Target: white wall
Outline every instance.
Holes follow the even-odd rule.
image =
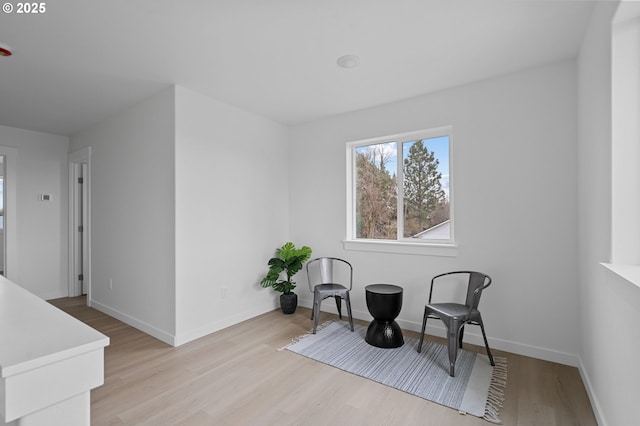
[[[66,158],[69,142],[69,138],[65,137],[3,126],[0,126],[0,146],[17,147],[16,206],[17,210],[16,226],[17,254],[15,254],[16,264],[10,272],[10,278],[19,285],[44,299],[49,299],[67,296],[67,194],[67,163]],[[52,198],[51,202],[41,202],[38,198],[39,194],[50,194]]]
[[[261,288],[258,284],[267,267],[266,262],[274,253],[275,248],[287,241],[289,231],[288,174],[288,129],[276,123],[217,101],[181,87],[176,87],[176,281],[177,343],[180,344],[276,308],[278,294],[270,289]]]
[[[289,225],[287,154],[288,128],[180,87],[173,87],[71,138],[71,152],[91,145],[91,202],[92,280],[91,305],[170,344],[178,345],[276,308],[277,294],[257,284],[266,271],[266,262],[277,247],[288,239]]]
[[[640,121],[638,116],[640,111],[640,17],[615,23],[612,33],[612,193],[612,250],[611,261],[616,263],[640,265],[640,203],[640,169],[637,164],[640,157]]]
[[[640,305],[640,289],[602,267],[599,262],[609,262],[611,254],[611,195],[612,174],[611,163],[612,122],[611,57],[611,23],[617,3],[598,2],[595,7],[591,22],[585,37],[578,61],[579,121],[578,167],[579,177],[579,255],[581,363],[581,370],[599,425],[629,425],[637,423],[638,384],[640,380],[640,371],[637,367],[637,355],[640,351],[640,342],[637,338],[636,324]]]
[[[378,282],[396,283],[404,287],[404,305],[398,320],[401,326],[419,331],[430,278],[437,273],[459,269],[478,269],[492,276],[494,283],[486,292],[480,305],[491,345],[508,351],[575,365],[579,348],[578,329],[576,218],[577,213],[576,124],[576,62],[568,61],[444,91],[389,105],[339,116],[293,128],[291,134],[291,233],[294,243],[310,245],[315,256],[332,255],[348,259],[355,266],[352,304],[357,317],[369,319],[364,296],[364,285]],[[455,220],[458,257],[444,257],[375,253],[343,250],[341,241],[345,238],[345,142],[435,127],[452,124],[455,197]],[[478,327],[471,327],[469,341],[480,343]],[[310,306],[312,298],[307,290],[301,303]],[[322,308],[336,309],[326,302]],[[439,323],[435,331],[444,334]]]
[[[138,328],[166,342],[172,342],[175,330],[174,221],[174,93],[172,87],[126,110],[71,138],[71,152],[87,146],[92,146],[91,169],[91,242],[92,258],[91,305]]]

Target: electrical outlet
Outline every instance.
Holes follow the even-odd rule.
[[[223,288],[220,289],[220,295],[222,299],[228,298],[227,297],[228,293],[228,289],[223,287]]]

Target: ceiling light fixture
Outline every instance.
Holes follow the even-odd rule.
[[[360,59],[358,56],[352,54],[348,54],[340,57],[336,61],[339,66],[343,68],[353,68],[359,65]]]
[[[3,44],[0,43],[0,56],[4,57],[13,55],[11,49],[7,46]]]

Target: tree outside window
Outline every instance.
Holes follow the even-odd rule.
[[[355,238],[375,240],[411,240],[416,241],[443,240],[452,240],[450,208],[449,162],[450,140],[449,131],[437,136],[421,137],[413,134],[411,140],[399,139],[368,144],[356,144],[353,149],[355,168],[354,202],[355,206]]]
[[[439,171],[440,159],[436,157],[436,153],[427,147],[424,140],[419,140],[414,142],[404,142],[404,149],[408,154],[403,161],[404,217],[404,237],[412,237],[417,238],[421,233],[449,220],[449,201],[442,184],[443,177],[441,171]]]

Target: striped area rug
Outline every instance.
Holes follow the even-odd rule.
[[[499,412],[504,396],[507,372],[506,359],[494,356],[495,367],[490,366],[487,356],[464,350],[459,350],[456,365],[456,377],[449,377],[448,353],[446,346],[425,340],[421,353],[417,353],[418,339],[405,336],[405,343],[402,347],[393,349],[383,349],[372,346],[365,342],[366,327],[354,323],[355,330],[352,334],[345,322],[335,321],[323,326],[315,335],[310,333],[298,338],[283,348],[312,359],[445,406],[455,409],[464,414],[470,414],[487,420],[494,423],[500,423]]]

